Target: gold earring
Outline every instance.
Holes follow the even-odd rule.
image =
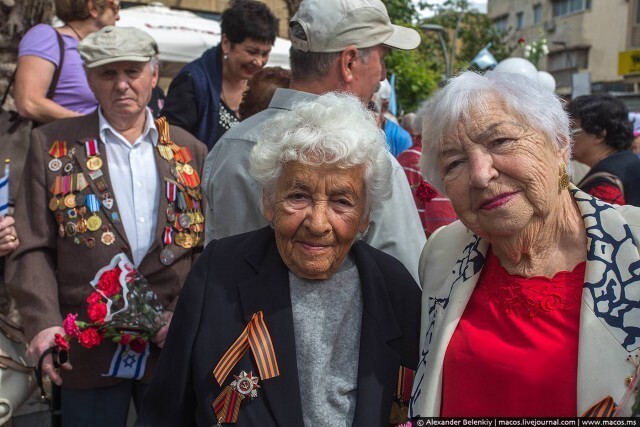
[[[564,163],[560,165],[559,180],[559,187],[561,191],[564,190],[568,189],[570,181],[570,178],[566,171],[566,166]]]

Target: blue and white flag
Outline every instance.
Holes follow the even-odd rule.
[[[0,217],[4,217],[7,214],[9,206],[9,173],[10,169],[8,161],[5,165],[5,171],[4,175],[0,180]]]
[[[392,74],[390,79],[391,93],[389,100],[389,103],[388,110],[392,115],[397,116],[397,98],[396,94],[395,85],[396,78],[395,74]]]
[[[147,343],[143,352],[142,353],[138,353],[130,349],[128,345],[119,344],[112,360],[109,372],[102,376],[107,376],[130,379],[140,379],[144,376],[147,359],[149,355],[149,343]]]
[[[475,58],[471,62],[471,64],[476,64],[480,70],[492,69],[497,65],[497,61],[493,55],[488,49],[491,47],[492,43],[490,43],[478,52]]]

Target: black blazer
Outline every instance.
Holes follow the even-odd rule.
[[[259,230],[211,242],[194,265],[181,294],[152,384],[146,395],[136,426],[162,427],[211,426],[216,424],[212,403],[222,389],[213,377],[213,368],[240,334],[255,312],[262,310],[271,335],[281,375],[261,382],[257,399],[242,401],[236,426],[303,426],[288,275],[288,270],[278,253],[272,228],[266,227]],[[364,304],[359,357],[357,399],[353,426],[387,426],[400,365],[415,369],[418,357],[421,295],[420,289],[404,266],[394,258],[358,240],[352,247],[362,286]],[[249,349],[225,381],[224,387],[242,370],[258,374]]]

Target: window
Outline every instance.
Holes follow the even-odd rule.
[[[547,60],[547,67],[548,71],[574,70],[587,69],[588,67],[588,60],[589,48],[569,48],[549,53]]]
[[[500,32],[506,31],[508,27],[508,15],[504,15],[504,16],[498,18],[494,20],[494,26],[497,31]]]
[[[591,0],[556,0],[553,4],[553,16],[556,17],[562,16],[590,9],[591,5]]]
[[[518,12],[516,15],[516,28],[518,29],[522,29],[524,26],[524,13],[522,12]]]
[[[542,6],[539,4],[533,6],[533,24],[536,25],[541,23],[542,21]]]

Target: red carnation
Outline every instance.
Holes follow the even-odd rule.
[[[144,339],[140,337],[135,337],[129,344],[130,348],[135,352],[138,353],[142,353],[145,349],[146,345],[146,341]]]
[[[91,321],[95,323],[103,323],[105,318],[107,314],[107,308],[105,303],[100,301],[94,304],[89,304],[87,311],[88,316]]]
[[[69,342],[65,339],[65,337],[60,334],[55,334],[55,343],[58,349],[64,351],[69,350],[70,346]]]
[[[102,342],[102,337],[95,329],[91,328],[87,328],[87,329],[81,332],[78,338],[79,344],[88,349],[92,348],[98,345]]]
[[[525,43],[527,41],[524,38],[520,37],[517,42],[517,43],[521,45]]]
[[[131,341],[131,335],[127,334],[123,334],[121,337],[120,343],[124,345],[128,345]]]
[[[100,294],[96,292],[92,292],[86,300],[89,305],[94,304],[100,301],[101,301],[102,298]]]
[[[118,266],[114,269],[106,271],[102,274],[96,287],[99,290],[103,292],[105,296],[109,297],[113,296],[117,294],[121,291],[121,286],[119,282],[121,270]]]
[[[71,337],[76,337],[81,333],[76,323],[76,320],[78,315],[69,313],[63,322],[63,326],[65,333]]]
[[[422,180],[415,190],[416,192],[416,197],[420,200],[424,202],[429,202],[438,195],[438,192],[429,184],[426,181]]]

